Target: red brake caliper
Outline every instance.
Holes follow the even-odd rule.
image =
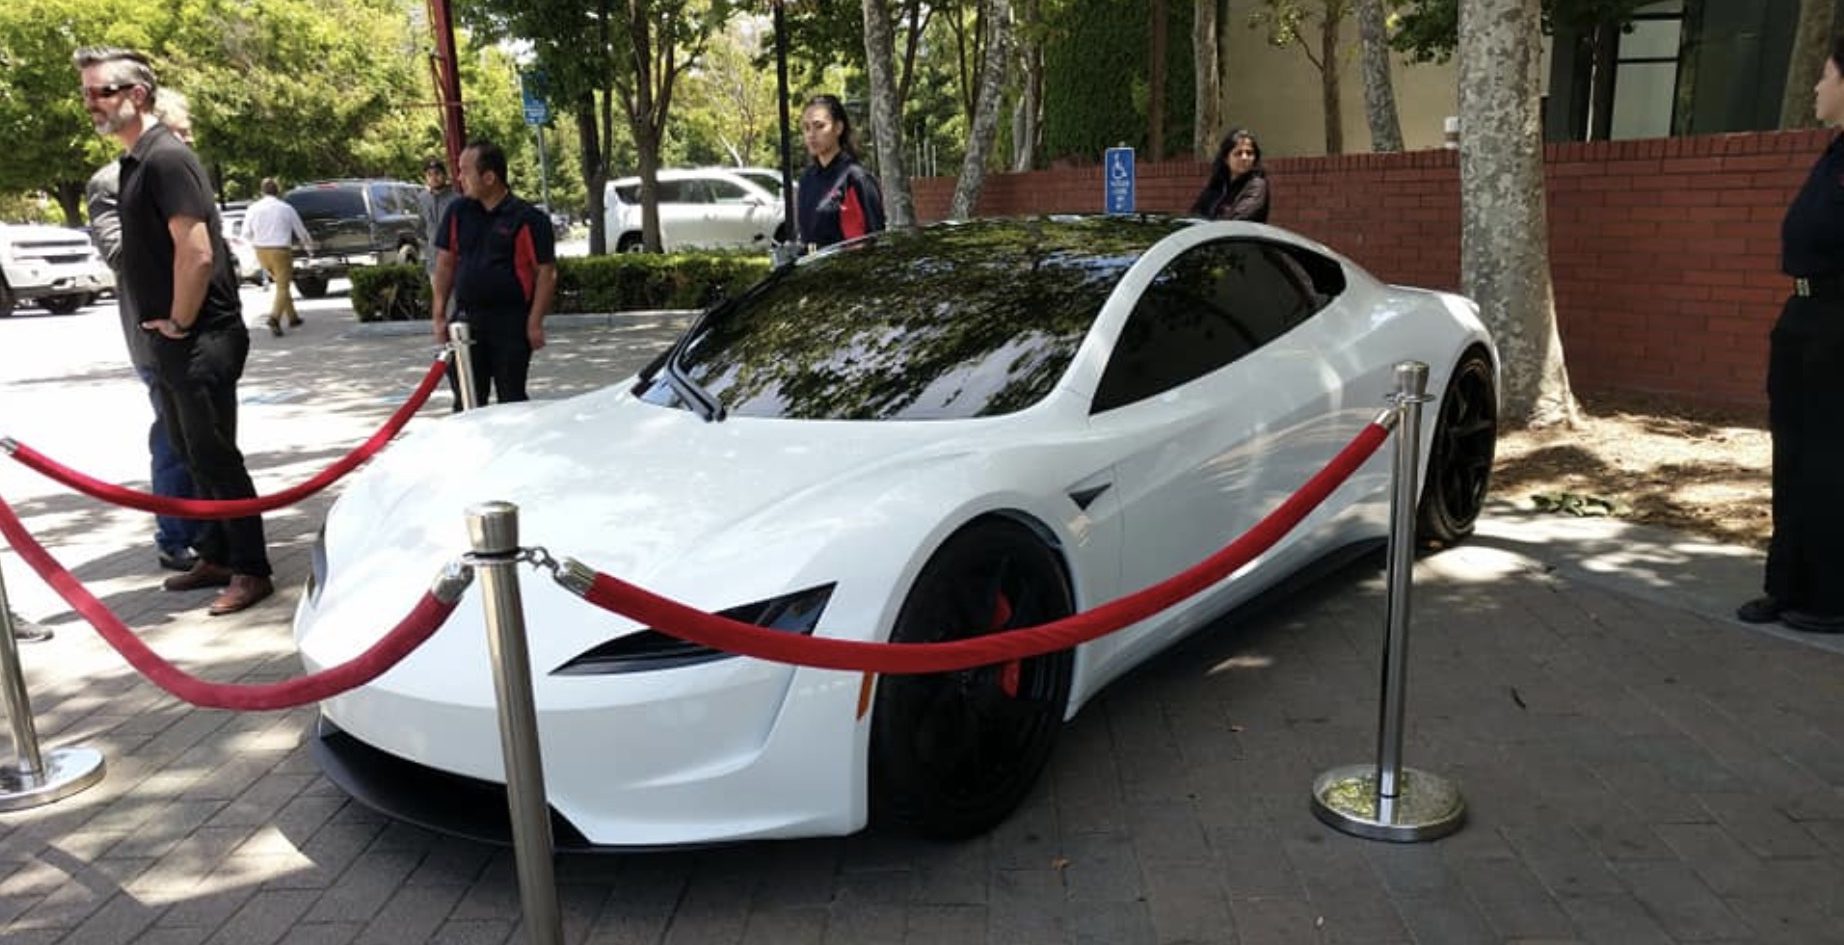
[[[999,681],[1002,692],[1009,698],[1016,698],[1020,687],[1021,677],[1021,661],[1014,660],[1003,664],[1000,668]],[[1009,600],[1001,590],[997,596],[994,613],[989,628],[991,630],[1000,630],[1009,622],[1013,614]]]

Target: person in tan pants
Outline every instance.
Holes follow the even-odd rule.
[[[291,205],[279,199],[279,183],[273,178],[265,178],[260,185],[263,196],[248,208],[241,225],[240,236],[254,247],[259,263],[273,280],[275,293],[267,322],[272,334],[279,337],[283,334],[284,319],[291,328],[302,324],[292,299],[292,244],[297,236],[308,253],[314,252],[314,244],[299,215]]]

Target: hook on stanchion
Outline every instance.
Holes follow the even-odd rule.
[[[101,781],[106,771],[101,752],[86,747],[68,746],[41,753],[18,652],[13,616],[6,594],[4,578],[0,575],[0,695],[9,719],[16,756],[15,763],[0,765],[0,811],[12,811],[49,804],[80,792]]]
[[[1455,785],[1441,777],[1402,766],[1402,748],[1407,652],[1418,483],[1422,405],[1434,399],[1426,394],[1429,368],[1425,363],[1409,361],[1396,365],[1397,390],[1388,399],[1398,417],[1387,570],[1388,614],[1384,647],[1377,762],[1373,765],[1346,765],[1322,773],[1313,783],[1313,811],[1323,822],[1343,832],[1372,839],[1404,842],[1436,839],[1457,830],[1464,821],[1464,803]]]
[[[456,321],[449,325],[449,342],[448,349],[452,357],[452,363],[462,411],[478,409],[478,392],[475,386],[474,368],[471,356],[471,348],[474,343],[471,334],[471,328],[466,322]]]
[[[553,836],[543,773],[517,567],[521,562],[542,560],[518,546],[517,506],[506,502],[487,502],[467,509],[467,524],[473,551],[464,560],[477,572],[482,584],[515,855],[527,941],[537,945],[562,945],[562,927],[553,864]]]

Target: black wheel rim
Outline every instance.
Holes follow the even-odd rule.
[[[938,802],[974,810],[1017,791],[1036,776],[1045,744],[1061,721],[1063,667],[1069,656],[1065,653],[955,672],[884,678],[878,708],[880,725],[890,737],[906,740],[904,754],[914,761],[914,771],[892,773],[910,779],[925,778]],[[905,609],[894,636],[907,641],[946,641],[1042,623],[1068,615],[1069,603],[1058,576],[1006,556],[990,569],[962,568],[936,576],[935,592]]]
[[[1496,441],[1496,401],[1489,368],[1477,360],[1467,360],[1453,380],[1443,404],[1434,439],[1430,467],[1431,483],[1448,515],[1458,522],[1471,522],[1481,510],[1488,488]]]

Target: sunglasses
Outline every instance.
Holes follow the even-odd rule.
[[[118,83],[100,86],[84,86],[81,91],[86,100],[98,100],[112,98],[135,86],[135,83]]]

